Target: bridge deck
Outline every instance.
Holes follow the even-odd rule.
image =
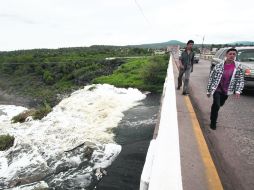
[[[151,190],[160,190],[173,189],[168,187],[174,187],[174,190],[178,190],[182,189],[187,190],[210,190],[214,189],[219,190],[223,189],[221,182],[204,138],[191,103],[189,97],[182,95],[182,90],[176,91],[175,90],[178,72],[177,68],[173,59],[172,58],[168,64],[172,64],[172,73],[168,71],[168,75],[172,74],[174,76],[167,76],[166,87],[171,89],[164,90],[162,100],[162,105],[160,123],[156,127],[154,134],[154,139],[150,148],[141,178],[141,183],[140,190],[150,189]],[[168,107],[173,107],[171,110],[165,109],[163,104],[168,103],[167,97],[174,98],[174,104],[172,101]],[[179,156],[180,163],[180,167],[174,166],[178,164],[176,156]],[[165,120],[165,111],[168,115],[168,119]],[[177,118],[175,123],[173,120],[172,115]],[[172,152],[169,154],[162,153],[163,151]],[[171,170],[170,172],[165,172],[166,169]],[[172,136],[172,134],[177,135],[177,138]],[[176,170],[181,170],[180,172]]]

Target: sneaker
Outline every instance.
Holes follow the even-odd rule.
[[[214,123],[215,122],[211,122],[210,127],[212,130],[216,130],[216,122]]]
[[[184,92],[183,91],[182,95],[188,95],[188,93]]]

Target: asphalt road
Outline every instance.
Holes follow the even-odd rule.
[[[209,129],[210,117],[210,110],[212,102],[212,98],[207,98],[206,93],[206,87],[208,80],[210,61],[204,60],[200,60],[200,63],[194,65],[194,71],[191,75],[190,84],[190,96],[195,110],[196,110],[199,120],[201,126],[208,145],[221,179],[223,186],[225,190],[250,190],[254,189],[254,91],[248,91],[241,96],[239,100],[233,98],[234,96],[229,97],[224,106],[220,109],[218,121],[217,130],[213,131]]]

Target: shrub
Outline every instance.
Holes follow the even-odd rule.
[[[21,123],[25,122],[27,117],[32,116],[34,115],[35,111],[36,110],[29,110],[25,111],[21,113],[16,116],[15,115],[12,119],[12,123],[15,123],[20,122]]]
[[[54,83],[54,79],[53,74],[49,71],[45,71],[43,75],[43,79],[45,83],[49,85]]]
[[[8,149],[13,146],[14,142],[14,138],[15,139],[12,135],[11,137],[8,133],[8,135],[0,135],[0,151],[3,151]]]
[[[163,57],[152,57],[149,62],[144,68],[142,73],[142,77],[144,81],[144,83],[153,85],[158,84],[163,84],[165,79],[167,67],[167,61],[165,61]]]
[[[32,110],[25,111],[12,118],[12,123],[14,123],[21,122],[19,123],[25,122],[27,117],[32,116],[34,120],[35,119],[41,119],[47,115],[48,113],[52,111],[52,109],[50,105],[46,102],[44,102],[42,106],[38,109],[36,110],[32,109]]]
[[[42,107],[35,111],[35,113],[33,115],[33,119],[41,119],[47,115],[48,113],[52,111],[52,109],[48,103],[46,102],[44,102],[44,105]]]

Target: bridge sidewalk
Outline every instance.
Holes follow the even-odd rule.
[[[204,190],[217,189],[215,190],[223,189],[218,175],[205,141],[194,111],[192,105],[188,96],[182,95],[182,89],[176,91],[176,100],[178,120],[179,139],[181,160],[181,166],[182,180],[183,190]],[[177,82],[178,70],[175,64],[173,62],[173,69],[175,82],[175,86],[177,86]]]

